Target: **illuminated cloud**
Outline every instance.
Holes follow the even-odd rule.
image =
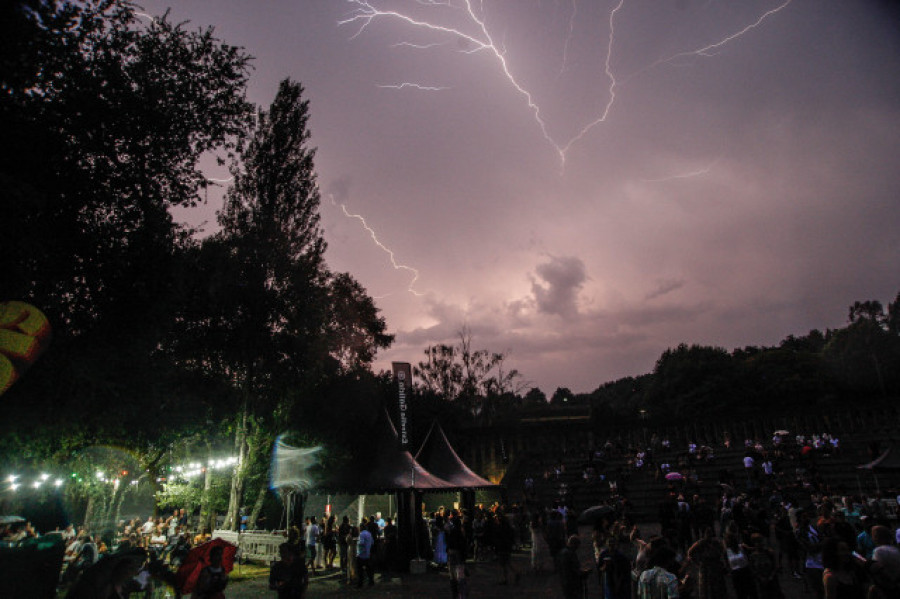
[[[537,266],[532,284],[532,290],[538,311],[543,313],[558,315],[564,317],[573,317],[578,315],[578,293],[585,283],[586,278],[584,261],[576,257],[559,257],[551,256],[548,261]]]

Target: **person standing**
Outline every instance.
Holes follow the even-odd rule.
[[[572,535],[568,538],[565,549],[561,550],[558,559],[560,579],[565,599],[580,599],[583,595],[584,581],[592,570],[582,568],[577,552],[580,545],[580,538],[576,535]]]
[[[305,562],[294,551],[290,544],[283,543],[279,548],[281,560],[274,563],[270,571],[269,582],[269,588],[276,591],[279,599],[302,599],[305,594],[309,577]]]
[[[806,554],[806,558],[804,566],[806,579],[809,586],[813,591],[817,599],[823,599],[825,594],[823,582],[824,566],[822,560],[822,549],[825,537],[816,525],[812,523],[808,512],[799,512],[798,517],[798,523],[795,535],[798,542]]]
[[[342,572],[346,572],[348,565],[348,556],[349,540],[348,535],[350,534],[351,528],[348,516],[344,516],[338,530],[338,543],[340,568]]]
[[[307,565],[313,575],[317,574],[315,565],[317,553],[317,542],[319,537],[320,531],[315,519],[308,517],[306,520],[307,525],[305,531],[305,542],[307,554]]]
[[[501,509],[494,516],[495,527],[494,525],[495,535],[494,544],[497,562],[501,569],[501,579],[497,584],[507,584],[509,580],[509,573],[513,573],[515,582],[519,581],[519,573],[514,570],[510,563],[510,558],[514,542],[514,530],[503,514]]]
[[[597,566],[601,576],[601,588],[603,599],[629,599],[631,587],[631,565],[628,559],[619,549],[619,541],[618,534],[614,533],[607,538],[605,548],[599,553]]]
[[[531,538],[531,564],[532,572],[536,574],[542,573],[548,563],[551,563],[550,549],[545,536],[545,528],[543,522],[543,517],[541,513],[534,513],[530,526]]]
[[[674,571],[678,569],[674,551],[663,542],[651,550],[648,564],[650,568],[642,572],[638,580],[638,588],[637,595],[638,599],[678,599],[680,594],[680,582]]]
[[[322,543],[324,554],[325,567],[328,569],[334,568],[333,563],[336,556],[337,545],[336,526],[336,516],[332,513],[328,518],[325,525],[325,530],[322,537]]]
[[[836,537],[830,537],[823,543],[822,552],[822,562],[825,567],[823,573],[824,599],[865,599],[867,588],[864,583],[863,574],[854,563],[850,547],[847,542]]]
[[[752,550],[749,554],[750,569],[753,574],[757,587],[757,596],[766,599],[783,599],[784,595],[781,589],[778,577],[778,567],[774,552],[766,546],[765,538],[762,534],[756,533],[751,536]]]
[[[737,599],[756,599],[756,583],[750,568],[745,546],[741,541],[739,530],[735,522],[731,522],[726,529],[723,540],[725,550],[732,583]]]
[[[697,599],[715,599],[727,597],[726,568],[726,556],[722,542],[716,538],[712,526],[703,529],[702,538],[692,545],[688,551],[688,558],[690,562],[696,569],[698,575],[697,588]]]
[[[454,598],[468,592],[465,571],[465,563],[467,548],[467,543],[463,528],[463,524],[458,512],[454,508],[449,517],[444,528],[447,547],[448,565],[451,587],[451,593]]]
[[[372,551],[374,544],[374,538],[363,522],[360,526],[360,531],[357,546],[358,581],[357,586],[361,588],[363,586],[364,578],[368,578],[370,587],[374,585],[374,574],[372,564]]]
[[[224,591],[228,582],[228,576],[222,564],[224,550],[222,546],[215,546],[210,550],[209,555],[210,564],[202,569],[198,578],[194,591],[192,595],[192,599],[225,599]]]

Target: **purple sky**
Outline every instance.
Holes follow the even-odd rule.
[[[471,331],[475,347],[508,352],[508,364],[549,395],[560,385],[582,393],[616,378],[649,372],[662,351],[683,342],[735,347],[776,343],[787,335],[843,325],[850,302],[866,299],[891,300],[900,287],[900,31],[885,1],[791,0],[623,0],[471,0],[471,15],[464,0],[373,0],[370,6],[345,0],[178,0],[171,18],[214,27],[224,41],[243,46],[256,58],[249,98],[267,106],[284,76],[302,81],[310,100],[329,264],[334,270],[351,272],[376,299],[397,341],[375,366],[383,369],[392,360],[417,362],[432,343],[453,342],[464,325]],[[209,220],[218,205],[211,195],[209,205],[177,217],[194,223]],[[148,13],[160,14],[170,2],[143,1]],[[382,12],[391,11],[450,31],[441,31]],[[361,215],[388,252],[378,247],[362,221],[344,213]],[[209,177],[228,176],[210,167]]]

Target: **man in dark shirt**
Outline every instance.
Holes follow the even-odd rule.
[[[393,522],[392,518],[388,516],[383,530],[383,534],[385,570],[388,573],[393,570],[399,570],[399,545],[398,528]]]
[[[348,516],[344,516],[338,530],[338,544],[339,550],[340,568],[342,572],[346,572],[348,561],[348,552],[349,544],[348,535],[350,534],[351,528]]]
[[[580,599],[582,596],[583,582],[591,570],[582,568],[577,553],[581,541],[577,535],[573,535],[568,538],[566,546],[559,554],[559,573],[565,599]]]

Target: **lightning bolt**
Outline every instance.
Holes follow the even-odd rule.
[[[445,44],[441,43],[419,44],[408,42],[399,42],[389,46],[393,48],[398,47],[410,47],[416,49],[429,49],[435,47],[444,46]]]
[[[574,25],[577,12],[577,0],[572,0],[572,11],[570,15],[568,33],[564,44],[562,56],[562,62],[559,75],[562,75],[566,70],[568,59],[568,50],[574,30]]]
[[[615,18],[625,4],[625,0],[619,0],[609,14],[609,32],[604,64],[606,77],[609,82],[606,101],[596,117],[588,122],[565,142],[557,141],[551,134],[542,113],[531,92],[518,81],[508,63],[504,49],[496,43],[486,24],[486,19],[475,12],[472,0],[464,0],[459,9],[465,13],[467,22],[478,33],[468,33],[460,28],[442,25],[432,21],[418,19],[398,11],[379,9],[369,0],[346,0],[354,7],[345,19],[338,21],[338,25],[357,25],[359,29],[350,37],[351,41],[359,36],[376,20],[396,20],[415,28],[453,37],[471,44],[472,48],[462,51],[467,54],[486,53],[494,59],[503,75],[516,92],[523,97],[544,138],[556,152],[563,170],[569,150],[594,128],[606,121],[615,103],[617,88],[620,84],[612,68],[611,63],[615,40]],[[695,56],[713,57],[716,51],[759,26],[765,21],[788,6],[792,0],[785,0],[782,4],[765,12],[754,22],[716,42],[694,50],[681,52],[659,60],[631,75],[628,79],[663,64],[670,64],[679,58]],[[563,71],[566,66],[569,42],[573,32],[578,0],[573,0],[573,8],[569,24],[569,32],[563,51]],[[435,0],[415,0],[420,5],[456,8],[450,1],[442,2]],[[410,42],[401,42],[393,46],[420,47]],[[436,43],[420,46],[429,48],[440,44]],[[484,13],[483,6],[479,0],[480,13]],[[402,84],[396,88],[402,89]]]
[[[610,56],[613,45],[613,20],[617,11],[621,8],[626,0],[620,0],[610,15],[610,35],[606,60],[606,72],[610,80],[610,97],[600,117],[589,123],[574,137],[564,144],[559,143],[550,135],[547,124],[542,116],[540,107],[535,101],[531,92],[521,85],[512,72],[504,52],[494,39],[486,24],[486,19],[477,15],[471,0],[464,0],[464,10],[470,24],[478,30],[478,35],[467,33],[460,29],[418,19],[394,10],[383,10],[376,7],[367,0],[346,0],[356,7],[347,18],[338,21],[338,25],[357,24],[358,28],[351,40],[359,36],[377,19],[398,20],[414,27],[452,36],[469,43],[474,47],[464,52],[470,54],[486,52],[495,59],[501,71],[510,84],[525,100],[544,138],[555,150],[564,169],[568,149],[593,127],[606,120],[615,98],[614,92],[616,81],[610,66]],[[451,6],[448,2],[442,6]]]
[[[709,165],[703,168],[685,173],[677,174],[661,178],[651,179],[642,179],[643,182],[650,183],[666,182],[675,180],[691,178],[708,174],[712,169],[712,165]]]
[[[392,89],[398,89],[410,88],[425,91],[441,91],[450,89],[449,87],[427,86],[416,83],[405,82],[395,85],[378,85],[379,88]]]
[[[350,213],[343,203],[338,204],[334,198],[330,193],[328,197],[332,205],[339,207],[346,217],[358,220],[369,234],[375,245],[383,251],[388,254],[392,267],[396,270],[401,270],[409,272],[413,275],[406,290],[407,291],[418,297],[423,297],[425,294],[416,290],[414,287],[419,277],[419,271],[416,269],[407,265],[399,263],[396,259],[394,252],[380,241],[376,233],[368,224],[363,216],[358,214]],[[380,299],[391,294],[375,297],[375,299]]]
[[[716,42],[695,50],[682,52],[673,55],[667,58],[658,60],[647,68],[650,69],[661,64],[671,62],[679,58],[693,56],[711,57],[717,55],[713,51],[721,48],[730,42],[742,36],[748,32],[760,26],[765,20],[781,11],[790,4],[793,0],[785,0],[782,4],[765,12],[754,22],[746,26],[740,30],[727,36]]]

